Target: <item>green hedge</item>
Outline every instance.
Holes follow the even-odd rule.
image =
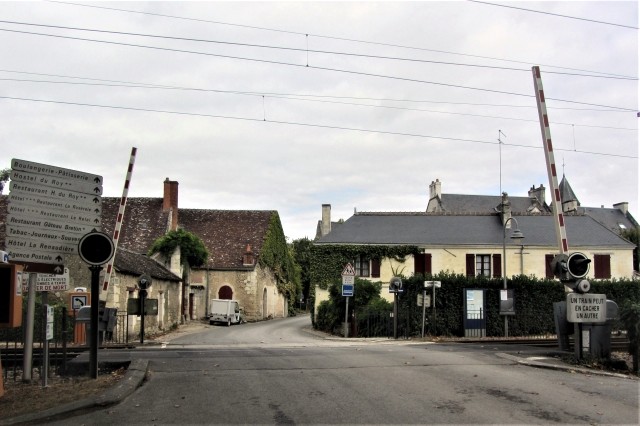
[[[441,273],[437,275],[417,276],[403,279],[403,292],[399,297],[399,327],[403,327],[402,334],[408,336],[420,336],[422,327],[422,308],[417,306],[417,295],[423,291],[423,281],[428,280],[441,281],[442,286],[436,290],[436,323],[432,324],[431,318],[432,310],[427,308],[427,333],[448,336],[464,336],[463,312],[464,308],[464,289],[486,289],[485,295],[487,327],[486,336],[504,336],[504,317],[499,314],[500,292],[503,288],[502,278],[468,277],[458,274]],[[508,288],[514,290],[515,306],[515,315],[509,318],[509,336],[522,336],[555,334],[555,326],[552,303],[565,301],[566,296],[563,285],[556,280],[540,279],[534,277],[518,276],[508,280]],[[640,302],[640,283],[628,280],[598,281],[593,280],[590,293],[606,294],[608,299],[613,300],[620,306],[627,301],[635,303]],[[330,332],[339,327],[339,323],[344,320],[344,297],[339,295],[339,279],[334,279],[333,284],[330,288],[330,301],[326,304],[333,304],[332,309],[327,306],[318,311],[314,323],[316,327]],[[358,295],[359,288],[364,288],[360,280],[356,280],[355,297],[350,300],[349,308],[363,313],[367,306],[378,304],[378,311],[391,311],[390,306],[380,305],[377,298],[369,296],[359,302]],[[387,283],[377,283],[383,291],[387,291]],[[326,312],[332,312],[332,320],[326,317]],[[614,327],[625,328],[616,323]]]

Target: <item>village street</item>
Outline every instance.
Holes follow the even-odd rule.
[[[136,349],[131,358],[145,357],[150,360],[148,379],[137,391],[116,406],[59,421],[53,424],[301,424],[306,423],[341,424],[396,424],[400,423],[515,424],[581,423],[634,424],[638,422],[638,384],[636,380],[534,368],[521,365],[499,355],[491,346],[421,343],[383,339],[345,341],[339,338],[327,338],[309,332],[310,320],[306,315],[291,318],[232,326],[206,326],[159,344]]]

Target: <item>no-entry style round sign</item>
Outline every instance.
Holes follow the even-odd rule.
[[[115,248],[112,239],[107,235],[101,232],[90,232],[81,238],[78,245],[78,251],[80,256],[83,261],[90,265],[98,266],[106,263],[111,259],[114,254]]]

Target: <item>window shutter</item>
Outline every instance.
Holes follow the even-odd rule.
[[[467,254],[466,257],[466,276],[471,277],[475,276],[475,255],[473,254]]]
[[[496,278],[502,277],[502,258],[501,254],[494,254],[493,257],[493,277]]]
[[[379,258],[375,258],[371,260],[371,276],[375,278],[379,278],[380,276],[380,266],[381,262]]]
[[[414,255],[414,275],[420,274],[424,274],[425,272],[425,257],[423,254],[419,253]]]
[[[429,254],[425,254],[425,274],[432,274],[432,254],[428,253]]]
[[[553,279],[555,277],[554,272],[551,267],[551,264],[554,258],[554,255],[550,254],[546,254],[548,255],[545,255],[545,277],[549,279]]]
[[[611,274],[610,255],[594,255],[594,277],[597,279],[607,279],[611,278]]]

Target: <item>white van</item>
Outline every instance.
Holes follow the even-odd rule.
[[[209,323],[212,325],[216,323],[222,323],[228,326],[242,322],[242,317],[238,301],[233,300],[215,299],[211,299],[209,314]]]

